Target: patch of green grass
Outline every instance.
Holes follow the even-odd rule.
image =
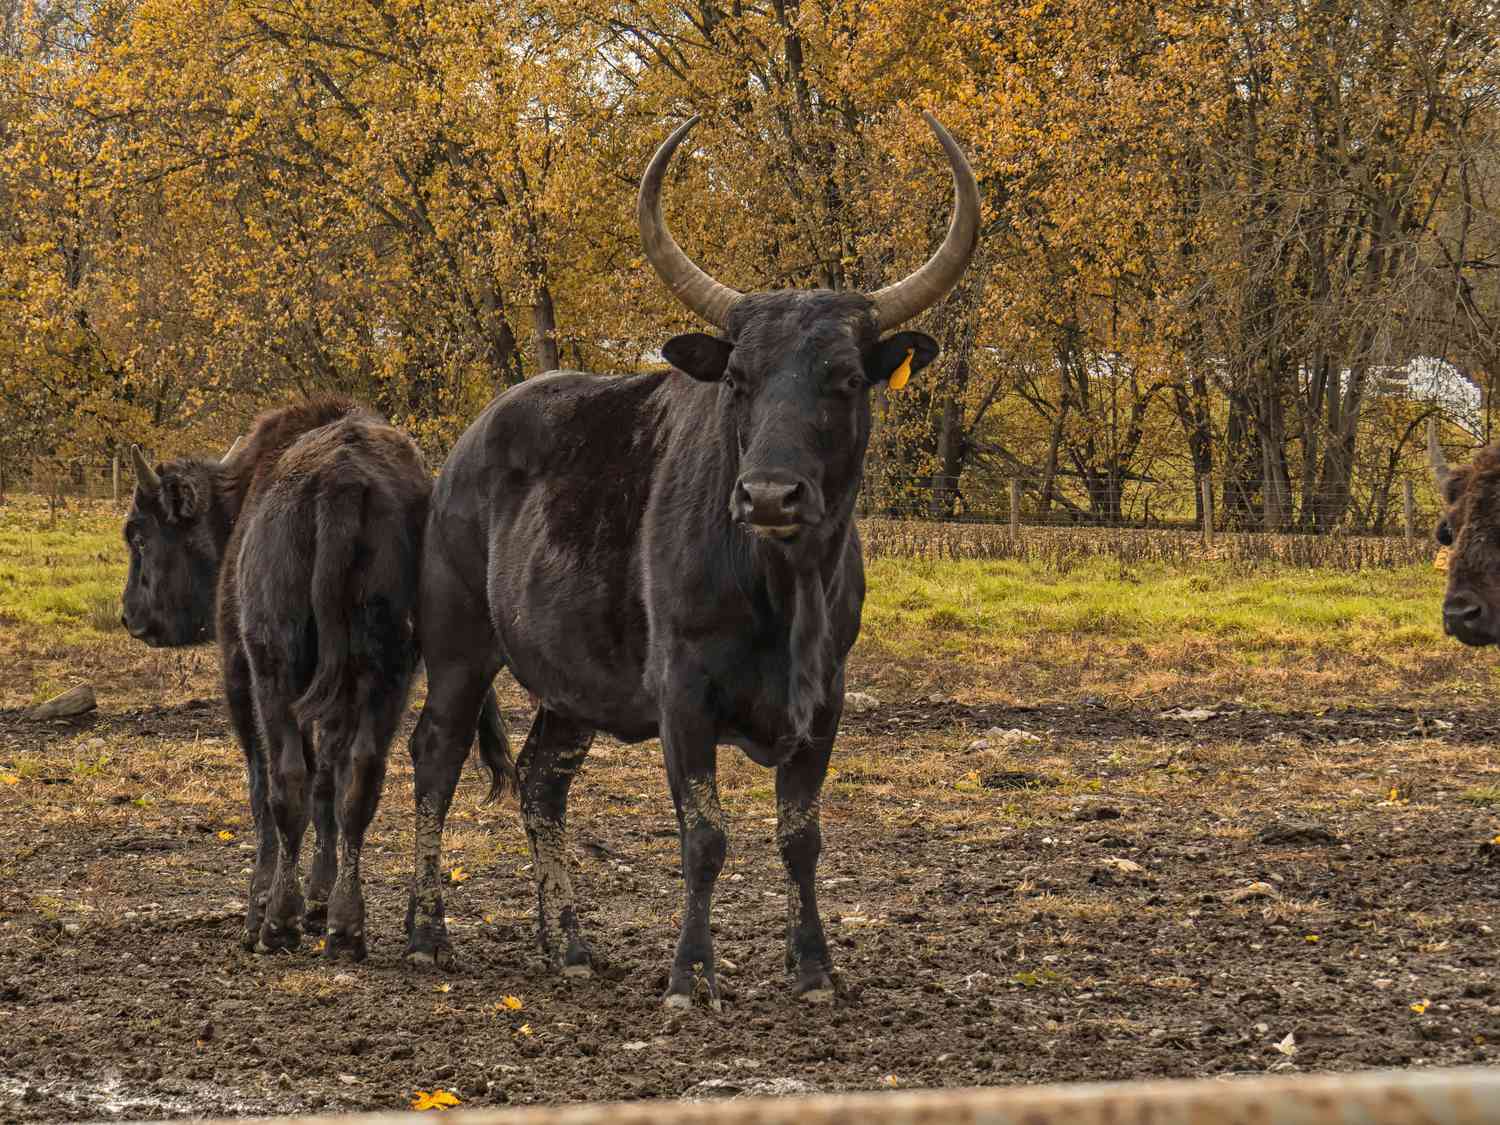
[[[1472,786],[1465,790],[1459,795],[1459,799],[1468,803],[1483,806],[1500,806],[1500,782],[1486,785],[1478,785]]]
[[[106,503],[80,503],[58,514],[55,527],[47,528],[45,505],[14,499],[0,507],[0,619],[8,627],[42,629],[64,641],[79,639],[87,634],[120,629],[118,605],[129,557],[120,535],[124,515]]]

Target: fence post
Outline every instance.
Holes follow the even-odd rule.
[[[1404,482],[1404,504],[1405,526],[1405,538],[1409,543],[1415,540],[1415,510],[1414,487],[1411,479],[1407,478]]]
[[[1013,478],[1008,481],[1009,491],[1009,514],[1010,534],[1013,542],[1019,539],[1020,532],[1020,502],[1021,494],[1020,483],[1017,479]]]
[[[1202,499],[1203,519],[1202,530],[1204,546],[1212,548],[1213,544],[1214,527],[1213,488],[1211,477],[1205,476],[1201,478],[1200,488]]]
[[[118,505],[119,499],[119,457],[117,453],[112,458],[112,475],[111,479],[112,495],[112,500],[114,504]]]

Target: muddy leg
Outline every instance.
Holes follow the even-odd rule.
[[[244,753],[250,805],[257,844],[255,864],[248,891],[245,923],[241,938],[243,949],[253,950],[258,940],[276,862],[276,831],[268,807],[267,792],[268,786],[266,752],[260,737],[255,715],[249,664],[242,647],[235,645],[229,647],[225,657],[225,685],[231,724]]]
[[[702,981],[710,1007],[719,1010],[720,1002],[709,923],[713,890],[727,854],[727,832],[716,784],[716,746],[706,721],[695,716],[673,719],[663,731],[668,777],[678,817],[685,899],[680,937],[671,970],[665,1004],[670,1007],[690,1006],[697,981]]]
[[[365,834],[376,812],[383,787],[388,751],[405,705],[405,691],[384,693],[372,699],[364,692],[357,731],[352,743],[338,761],[338,785],[337,806],[340,848],[338,875],[329,904],[326,953],[330,958],[345,957],[358,962],[366,957],[365,921],[366,915],[359,867]]]
[[[312,820],[316,835],[316,848],[307,885],[307,900],[304,926],[308,933],[324,932],[329,896],[338,873],[339,828],[335,807],[336,778],[334,766],[325,753],[324,743],[328,736],[327,731],[318,731],[317,767],[312,786]],[[305,726],[302,732],[305,743],[312,745],[312,730]]]
[[[590,950],[579,923],[566,842],[566,804],[571,781],[586,758],[594,732],[573,723],[544,708],[537,712],[517,767],[521,788],[521,811],[532,856],[538,896],[539,941],[547,962],[567,976],[590,976]]]
[[[789,761],[777,768],[777,840],[788,878],[786,969],[797,974],[794,995],[808,1002],[828,1001],[834,997],[830,958],[816,900],[815,874],[821,846],[819,797],[832,749],[832,738],[816,738]]]
[[[464,665],[439,665],[428,657],[428,695],[410,744],[414,770],[415,825],[415,862],[406,923],[408,938],[406,957],[410,964],[446,967],[453,962],[446,924],[441,886],[441,841],[447,813],[466,757],[474,739],[483,696],[494,674],[491,670]]]
[[[298,868],[300,849],[307,824],[311,797],[312,763],[301,731],[285,706],[268,705],[263,696],[259,708],[268,749],[269,807],[277,835],[277,863],[256,951],[269,952],[298,947],[304,908]]]

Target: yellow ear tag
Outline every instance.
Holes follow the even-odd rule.
[[[902,362],[889,378],[889,389],[900,391],[907,383],[911,373],[911,363],[914,353],[914,349],[908,349],[905,357]]]
[[[1441,547],[1437,552],[1433,562],[1434,569],[1441,571],[1448,571],[1450,549],[1447,547]]]

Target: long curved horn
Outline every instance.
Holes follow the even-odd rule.
[[[637,217],[644,249],[648,259],[676,299],[715,327],[725,329],[729,309],[743,294],[716,281],[693,263],[673,239],[664,222],[660,198],[661,185],[667,167],[680,142],[700,119],[696,114],[676,129],[659,147],[649,163],[642,178],[638,196]]]
[[[872,294],[880,330],[889,330],[913,318],[933,305],[956,285],[973,254],[977,242],[980,214],[978,185],[966,157],[953,138],[930,112],[924,111],[923,116],[945,150],[951,165],[955,192],[954,212],[944,241],[930,259],[912,275]]]
[[[1451,470],[1439,443],[1436,419],[1429,416],[1428,423],[1428,453],[1438,490],[1441,492],[1450,476]]]
[[[160,491],[161,482],[158,476],[137,444],[131,444],[131,455],[135,474],[140,485],[147,493],[154,494]]]
[[[234,440],[231,446],[221,459],[220,464],[226,464],[239,451],[244,441],[243,435],[239,435]]]

